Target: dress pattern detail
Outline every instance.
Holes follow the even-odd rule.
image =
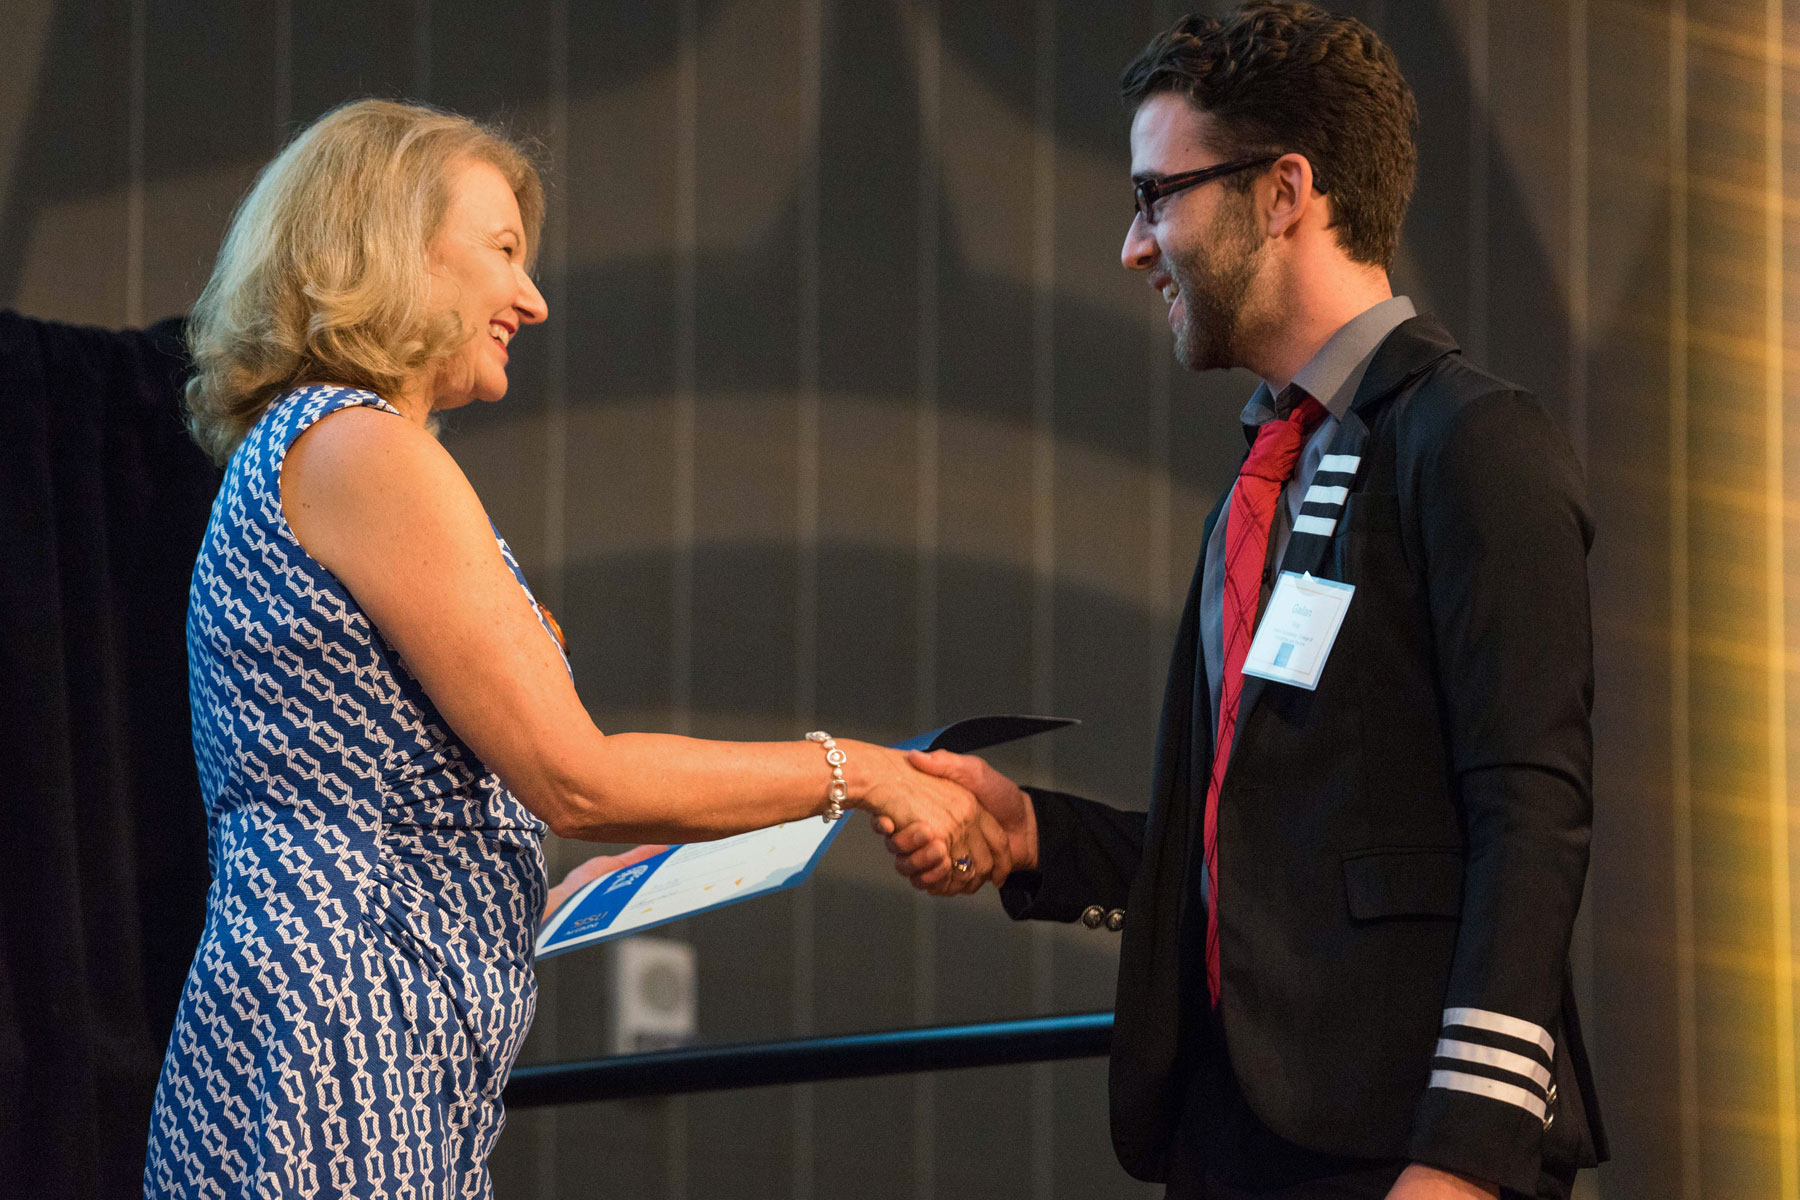
[[[501,1092],[534,1012],[533,940],[545,893],[541,825],[449,727],[403,662],[336,578],[302,549],[281,512],[280,475],[287,448],[316,420],[350,405],[397,411],[370,391],[308,385],[275,400],[230,460],[193,574],[187,630],[193,737],[208,819],[211,875],[205,929],[187,980],[156,1096],[144,1185],[149,1197],[488,1197],[486,1161],[503,1122]],[[509,568],[526,587],[513,553],[495,535]]]

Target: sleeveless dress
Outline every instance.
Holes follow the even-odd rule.
[[[193,574],[187,630],[193,739],[208,816],[211,875],[204,933],[189,974],[156,1095],[144,1183],[148,1197],[488,1197],[486,1160],[504,1122],[500,1095],[535,1008],[532,948],[545,890],[540,823],[449,728],[420,685],[342,585],[300,547],[280,508],[280,473],[288,447],[316,420],[350,405],[397,411],[369,391],[307,385],[275,401],[230,460]],[[513,554],[495,534],[505,561],[531,597]]]

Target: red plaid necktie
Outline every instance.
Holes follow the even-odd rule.
[[[1291,479],[1308,437],[1327,414],[1323,406],[1307,395],[1286,419],[1265,421],[1240,471],[1230,503],[1224,554],[1225,576],[1223,594],[1223,670],[1217,733],[1204,811],[1203,860],[1207,876],[1206,966],[1209,994],[1214,1008],[1220,999],[1220,969],[1218,912],[1217,805],[1232,748],[1243,684],[1243,667],[1256,625],[1272,520],[1284,485]]]

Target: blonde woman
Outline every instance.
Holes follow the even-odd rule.
[[[702,840],[825,811],[832,771],[817,743],[730,744],[654,734],[601,734],[579,703],[552,617],[536,601],[463,475],[430,431],[438,411],[504,397],[514,335],[549,316],[529,273],[544,208],[539,177],[516,145],[467,119],[419,106],[364,100],[332,111],[298,136],[265,170],[235,216],[190,330],[196,372],[187,392],[194,434],[227,468],[193,578],[188,630],[194,739],[209,818],[212,875],[206,929],[191,970],[158,1089],[145,1178],[150,1196],[480,1197],[490,1193],[485,1161],[502,1124],[501,1092],[533,1012],[532,941],[546,895],[540,841],[545,824],[562,836],[607,841]],[[939,872],[939,891],[967,891],[1008,871],[1004,836],[959,787],[912,770],[896,752],[843,741],[844,802],[928,835],[967,870]]]

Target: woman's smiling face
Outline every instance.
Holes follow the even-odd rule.
[[[540,323],[547,318],[546,302],[526,271],[527,247],[518,202],[503,173],[487,162],[470,159],[452,166],[449,203],[441,226],[428,248],[431,311],[455,311],[463,322],[465,339],[452,354],[434,364],[431,408],[456,408],[475,400],[496,401],[506,395],[509,343],[523,325]]]

